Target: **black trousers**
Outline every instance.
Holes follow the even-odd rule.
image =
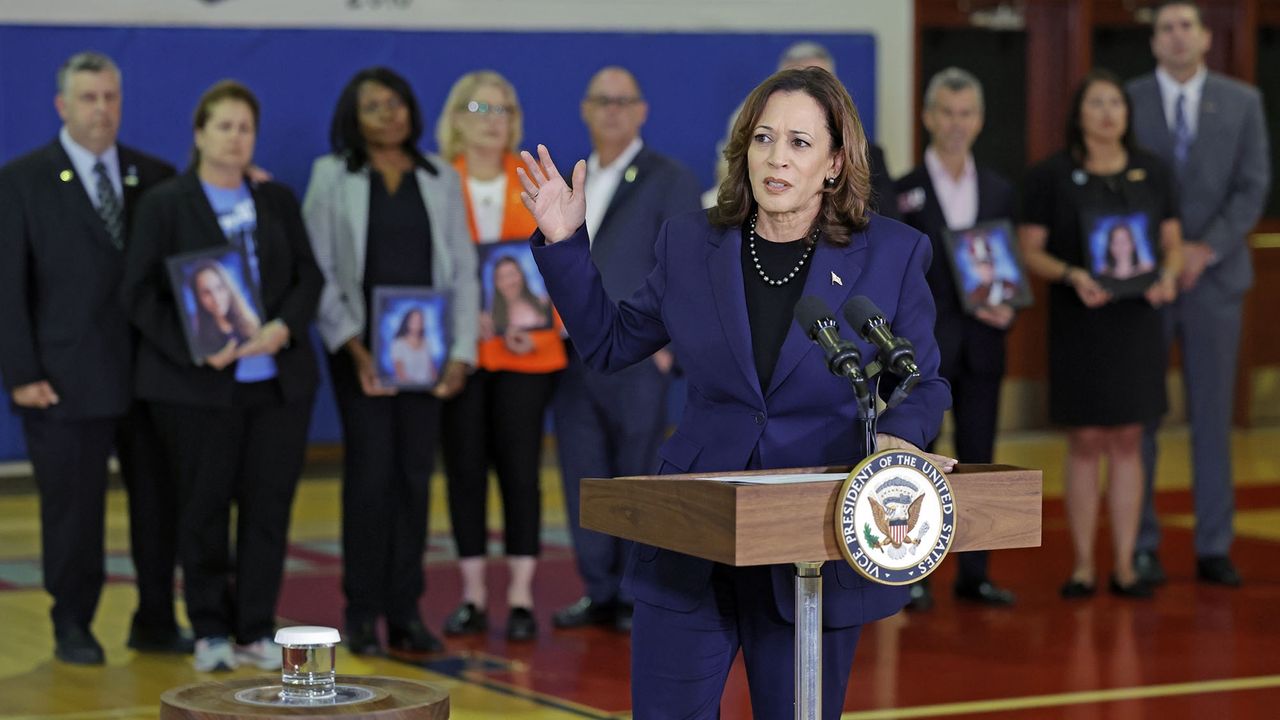
[[[237,385],[233,407],[207,407],[152,403],[152,416],[179,480],[179,510],[178,551],[182,563],[187,610],[197,637],[233,636],[243,644],[273,635],[275,611],[282,579],[291,506],[302,467],[313,396],[285,402],[274,379],[263,382]],[[233,557],[229,535],[232,504],[236,507],[235,549]]]
[[[346,613],[348,626],[384,615],[392,625],[402,625],[419,617],[418,602],[424,591],[423,555],[428,527],[429,490],[440,423],[440,401],[426,392],[403,392],[391,397],[369,397],[362,392],[350,354],[341,351],[328,357],[332,381],[343,426],[344,456],[342,500],[343,588],[347,603]]]
[[[117,422],[116,418],[76,420],[54,420],[35,413],[24,413],[22,417],[28,455],[32,463],[40,501],[43,576],[45,587],[54,600],[51,615],[55,628],[78,626],[87,629],[93,619],[104,583],[104,516],[109,457]]]
[[[541,452],[546,409],[557,380],[557,373],[541,374],[478,371],[472,375],[461,395],[444,404],[442,428],[443,456],[447,478],[450,519],[459,557],[485,556],[487,543],[487,510],[489,467],[495,468],[502,497],[505,551],[508,556],[538,556],[540,549],[541,502],[540,485]]]
[[[134,403],[125,417],[120,420],[115,434],[116,450],[124,483],[127,490],[131,554],[135,570],[139,600],[135,621],[141,627],[158,632],[170,631],[176,627],[174,615],[174,570],[177,560],[178,487],[167,462],[163,447],[145,403],[139,401]]]
[[[952,388],[952,404],[956,458],[963,463],[987,464],[993,462],[995,437],[1002,375],[962,368],[947,376]],[[956,584],[962,586],[973,586],[988,580],[989,553],[984,551],[958,553],[958,570]]]

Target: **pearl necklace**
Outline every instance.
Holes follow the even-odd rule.
[[[758,214],[753,214],[749,224],[748,247],[755,269],[766,284],[773,286],[781,286],[790,282],[800,271],[812,252],[813,248],[816,244],[817,236],[819,231],[816,227],[812,234],[813,243],[806,243],[804,251],[799,261],[784,278],[777,280],[770,278],[761,266],[755,246],[757,237],[755,229]]]

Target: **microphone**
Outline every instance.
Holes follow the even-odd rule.
[[[881,365],[900,377],[919,379],[919,370],[915,362],[913,345],[906,339],[895,336],[890,329],[882,313],[868,297],[859,295],[850,299],[843,307],[843,315],[860,337],[876,346],[879,351]]]
[[[848,378],[853,385],[855,392],[859,399],[864,399],[869,393],[861,366],[860,354],[855,344],[845,340],[840,336],[838,326],[830,309],[821,298],[814,296],[804,296],[797,302],[794,311],[796,321],[804,332],[823,349],[829,370],[832,374]]]

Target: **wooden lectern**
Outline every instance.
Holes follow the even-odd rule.
[[[818,603],[815,611],[802,619],[797,601],[796,718],[820,717],[820,692],[815,692],[820,660],[821,577],[817,570],[823,560],[845,561],[838,540],[834,518],[842,482],[830,481],[777,485],[748,485],[751,475],[850,473],[848,466],[676,475],[625,477],[581,480],[580,524],[583,528],[733,566],[793,564],[797,567],[797,598]],[[1035,547],[1041,545],[1042,471],[998,465],[960,465],[948,475],[956,507],[956,528],[950,552]],[[748,483],[727,482],[720,478],[740,478]]]

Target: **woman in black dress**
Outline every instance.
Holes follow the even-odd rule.
[[[1143,491],[1140,444],[1143,425],[1166,412],[1165,378],[1167,354],[1158,307],[1174,300],[1181,261],[1181,232],[1171,177],[1160,159],[1137,148],[1129,125],[1130,103],[1117,77],[1099,69],[1087,76],[1075,94],[1068,122],[1068,147],[1029,171],[1024,188],[1019,238],[1029,271],[1051,281],[1049,296],[1049,401],[1051,421],[1067,427],[1066,508],[1076,556],[1072,575],[1061,591],[1064,597],[1085,597],[1095,589],[1094,546],[1099,510],[1100,460],[1108,461],[1108,498],[1114,559],[1110,591],[1122,596],[1149,597],[1152,590],[1138,581],[1132,563]],[[1159,258],[1158,272],[1149,273],[1150,282],[1133,294],[1098,277],[1101,255],[1089,251],[1089,238],[1105,237],[1105,229],[1122,218],[1148,228],[1150,252]]]

